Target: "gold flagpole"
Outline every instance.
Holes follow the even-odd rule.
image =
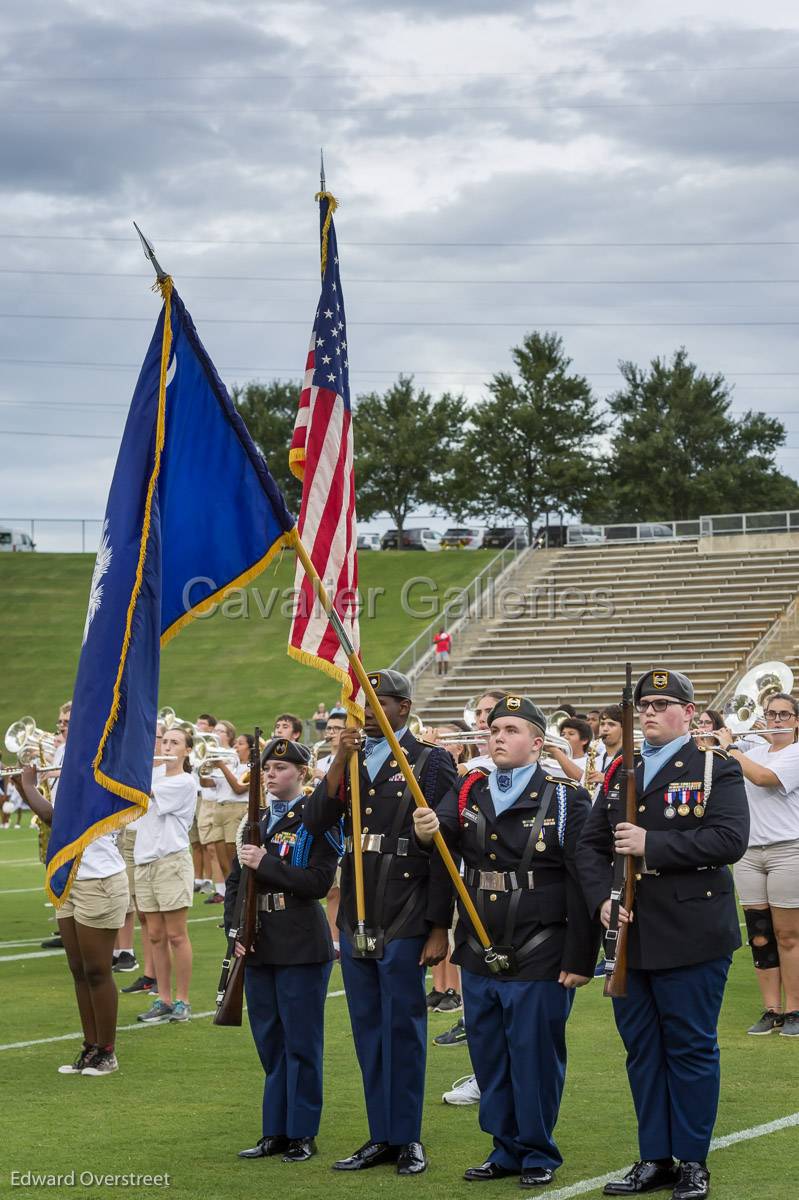
[[[294,543],[298,557],[331,624],[387,741],[410,790],[417,807],[429,807],[416,778],[342,623],[330,600],[323,583],[301,539],[298,535]],[[492,971],[498,972],[506,968],[508,959],[495,951],[485,927],[476,909],[441,833],[437,831],[434,836],[434,842],[485,952],[485,961]],[[356,902],[357,906],[358,866],[360,860],[361,905],[363,905],[363,884],[360,821],[360,797],[358,793],[358,825],[356,839],[355,806],[353,802],[353,849],[356,874]],[[365,921],[365,907],[358,907],[356,911],[358,922]]]

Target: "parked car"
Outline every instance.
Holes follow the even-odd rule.
[[[33,552],[36,548],[35,544],[29,535],[22,531],[2,527],[0,530],[0,552]]]
[[[391,529],[382,535],[381,544],[383,549],[395,549],[432,551],[436,552],[441,550],[441,535],[436,531],[426,528],[412,528],[404,530],[402,537],[402,544],[398,547],[398,533],[396,529]]]
[[[483,547],[502,549],[512,545],[519,550],[528,546],[527,530],[522,526],[497,526],[489,528],[486,532],[483,542]]]
[[[452,527],[446,530],[441,540],[441,549],[447,549],[454,548],[474,550],[482,547],[485,543],[485,530],[479,527]]]
[[[357,548],[359,551],[368,550],[382,550],[381,538],[379,534],[375,533],[359,533],[357,539]]]
[[[552,525],[548,526],[540,526],[534,533],[533,545],[537,548],[560,548],[566,545],[566,540],[567,526],[561,525]]]
[[[639,527],[639,540],[645,540],[665,538],[670,539],[674,537],[674,531],[670,525],[662,524],[641,524]]]
[[[605,538],[603,530],[601,526],[588,525],[572,525],[567,527],[567,544],[595,544],[604,542]]]

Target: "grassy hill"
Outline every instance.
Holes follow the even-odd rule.
[[[243,728],[259,723],[270,730],[275,714],[286,709],[307,718],[319,702],[334,703],[337,688],[319,672],[292,662],[286,654],[294,557],[287,554],[249,587],[245,596],[234,597],[211,617],[194,622],[164,649],[161,666],[161,704],[170,704],[178,714],[190,719],[207,709]],[[93,555],[0,555],[0,662],[3,666],[0,693],[0,733],[23,714],[32,714],[42,728],[53,729],[58,706],[71,695],[81,643]],[[463,587],[493,556],[494,551],[427,553],[401,552],[363,553],[359,565],[364,606],[361,617],[363,658],[369,670],[385,666],[435,617],[449,597],[446,589]],[[403,612],[403,588],[414,612]]]

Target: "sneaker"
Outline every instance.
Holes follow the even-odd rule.
[[[791,1037],[799,1037],[799,1010],[793,1010],[784,1014],[783,1025],[780,1031],[780,1036]]]
[[[426,995],[426,1003],[428,1010],[434,1010],[439,1001],[443,998],[446,993],[437,990],[434,988]]]
[[[451,1013],[461,1011],[463,1007],[462,999],[459,993],[450,988],[444,994],[434,1007],[434,1012]]]
[[[109,1052],[98,1051],[88,1064],[82,1069],[81,1074],[91,1076],[100,1076],[109,1074],[118,1070],[118,1062],[114,1051]]]
[[[205,899],[203,903],[207,905],[212,904],[224,904],[224,897],[215,891]]]
[[[605,960],[603,957],[595,966],[593,974],[594,978],[602,978],[606,975]]]
[[[127,951],[122,951],[115,960],[112,967],[112,972],[131,972],[138,969],[138,963],[135,955]]]
[[[195,885],[195,891],[207,895],[214,892],[214,886],[212,880],[204,880],[198,885],[200,886]]]
[[[81,1073],[82,1069],[91,1061],[96,1052],[97,1048],[93,1046],[84,1046],[81,1050],[72,1064],[66,1064],[59,1066],[58,1073],[63,1074],[72,1074]]]
[[[185,1022],[190,1020],[192,1015],[191,1007],[189,1003],[181,1001],[176,1001],[168,1018],[170,1022]]]
[[[463,1019],[459,1019],[457,1023],[449,1030],[433,1039],[434,1044],[440,1046],[449,1046],[465,1044],[466,1040],[466,1032]]]
[[[159,999],[153,1003],[150,1009],[146,1012],[137,1016],[137,1020],[143,1023],[152,1024],[167,1023],[173,1011],[173,1006]]]
[[[146,975],[141,975],[131,984],[119,990],[123,993],[128,994],[140,992],[155,995],[157,995],[157,989],[156,980]]]
[[[40,944],[42,949],[63,949],[63,941],[60,935],[56,935],[45,939]]]
[[[480,1090],[476,1082],[476,1076],[472,1074],[455,1081],[450,1091],[444,1093],[442,1097],[443,1102],[451,1105],[462,1106],[478,1103],[481,1095]]]
[[[785,1015],[770,1009],[765,1010],[760,1019],[747,1030],[748,1034],[757,1036],[766,1035],[781,1030],[785,1021]]]

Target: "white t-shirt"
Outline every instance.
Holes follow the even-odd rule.
[[[192,774],[181,771],[175,775],[153,775],[152,794],[147,812],[136,821],[137,834],[134,849],[134,861],[136,865],[143,865],[189,847],[189,830],[193,820],[197,801],[196,782]]]
[[[125,863],[117,847],[117,834],[107,834],[99,837],[84,850],[75,878],[79,881],[93,879],[104,879],[125,870]]]
[[[219,803],[241,802],[247,797],[234,791],[221,769],[217,768],[211,773],[215,784],[215,799]],[[239,762],[231,770],[239,781],[249,768],[249,762]]]
[[[319,772],[322,776],[326,776],[332,763],[334,755],[332,753],[321,758],[317,761],[315,770]]]
[[[556,778],[570,779],[574,783],[582,784],[582,778],[578,779],[574,779],[565,772],[560,765],[553,759],[550,760],[545,751],[541,757],[547,759],[545,767],[546,772]],[[587,761],[587,755],[579,758],[573,758],[571,761],[573,765],[580,769],[581,778],[584,774]]]
[[[750,813],[750,825],[749,846],[757,846],[799,839],[799,744],[793,743],[779,751],[771,752],[767,743],[751,746],[746,752],[746,758],[763,766],[780,779],[780,787],[760,787],[745,779],[745,784]]]

